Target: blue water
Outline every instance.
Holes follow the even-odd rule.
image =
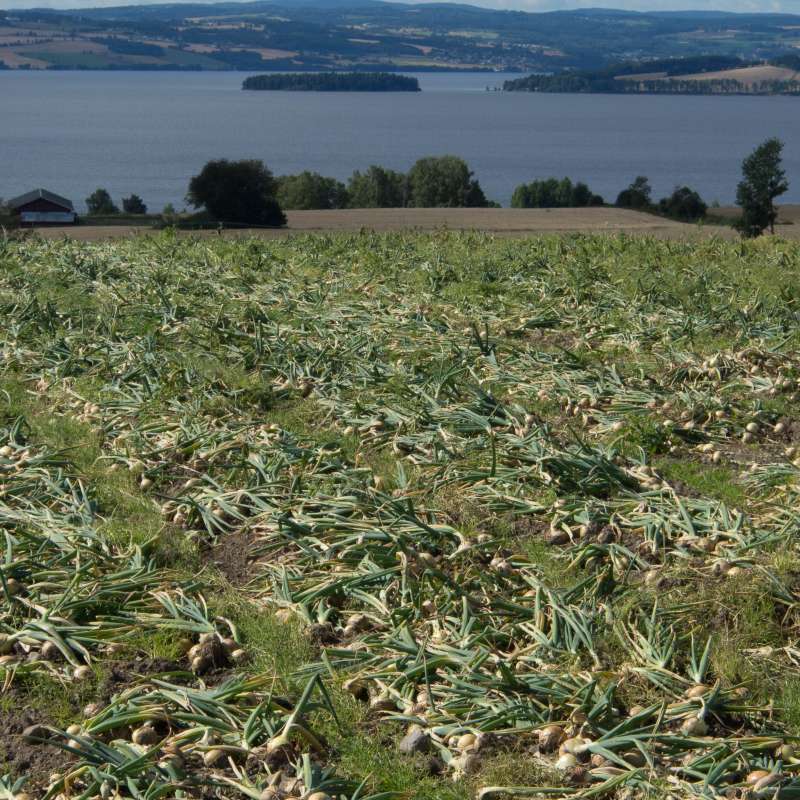
[[[497,74],[418,74],[423,92],[394,94],[247,92],[239,90],[245,73],[34,72],[0,71],[0,197],[9,197],[40,185],[71,198],[79,208],[95,187],[106,186],[116,199],[135,191],[155,211],[170,203],[181,209],[189,178],[210,158],[262,158],[277,175],[309,169],[342,179],[374,163],[404,171],[420,156],[451,153],[467,159],[488,196],[506,205],[516,184],[553,175],[583,180],[609,201],[638,174],[648,175],[658,197],[684,182],[699,190],[707,201],[733,202],[742,158],[768,135],[786,140],[785,164],[792,188],[784,201],[800,203],[800,98],[506,94],[485,90],[500,85],[506,76]]]

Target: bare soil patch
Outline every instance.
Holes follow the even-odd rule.
[[[254,576],[254,565],[251,559],[251,548],[256,536],[249,530],[239,530],[219,537],[212,547],[206,552],[205,557],[206,562],[212,565],[223,574],[230,584],[237,587],[243,586],[252,580]]]
[[[165,659],[152,659],[144,657],[139,657],[124,661],[116,661],[108,663],[108,672],[106,678],[97,690],[97,699],[104,704],[108,704],[114,695],[147,677],[151,677],[156,674],[180,672],[188,670],[188,665]]]
[[[52,774],[64,770],[70,762],[70,754],[60,748],[41,742],[30,742],[23,737],[23,733],[29,726],[36,725],[47,727],[54,726],[54,720],[41,710],[29,707],[25,694],[12,688],[8,692],[14,702],[8,710],[0,712],[0,755],[5,768],[13,777],[28,776],[25,790],[34,795],[43,794]]]

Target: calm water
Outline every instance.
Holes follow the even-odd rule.
[[[606,96],[504,94],[485,90],[502,83],[505,75],[421,74],[422,94],[344,94],[241,92],[241,73],[0,72],[0,197],[9,197],[40,185],[72,198],[78,207],[93,189],[103,185],[116,197],[136,191],[154,211],[170,202],[181,208],[188,181],[209,158],[261,158],[277,175],[308,169],[343,179],[375,162],[402,171],[423,155],[453,153],[468,160],[489,196],[507,205],[515,185],[538,177],[567,176],[586,181],[609,200],[637,174],[649,175],[657,197],[667,193],[679,182],[696,187],[708,201],[732,202],[742,158],[765,137],[779,135],[787,144],[785,159],[792,189],[785,201],[800,202],[800,98]]]

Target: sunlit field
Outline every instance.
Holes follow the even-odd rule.
[[[499,239],[477,234],[343,234],[254,240],[192,239],[168,234],[105,243],[0,239],[0,798],[231,798],[319,800],[561,798],[800,798],[800,410],[800,244],[770,238],[745,243],[592,236]]]

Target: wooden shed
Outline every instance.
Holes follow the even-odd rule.
[[[15,214],[19,215],[22,226],[76,224],[77,216],[71,201],[52,192],[40,188],[26,193],[9,201],[8,205]]]

